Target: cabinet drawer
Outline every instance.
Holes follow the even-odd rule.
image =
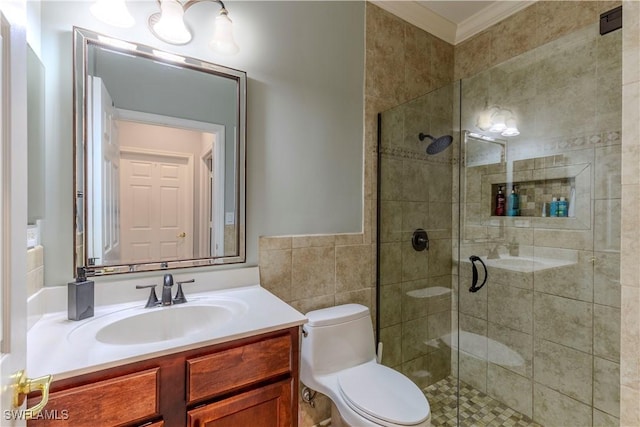
[[[242,393],[220,401],[196,408],[187,412],[187,427],[236,427],[240,426],[263,427],[292,427],[292,380],[288,379],[280,382]]]
[[[159,368],[154,368],[127,375],[51,393],[45,411],[65,415],[56,419],[45,419],[46,417],[29,421],[29,427],[36,426],[91,426],[106,425],[115,426],[159,416],[158,388],[159,378]]]
[[[290,335],[285,335],[249,344],[208,355],[187,360],[187,404],[204,399],[275,376],[288,373],[292,370],[292,345]]]

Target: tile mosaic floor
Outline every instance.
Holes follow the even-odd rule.
[[[485,394],[462,382],[460,382],[460,427],[542,427],[526,416],[517,412]],[[457,379],[450,376],[424,389],[425,394],[430,402],[432,418],[431,423],[433,427],[455,427],[457,423]]]

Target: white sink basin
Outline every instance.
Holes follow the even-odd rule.
[[[563,260],[537,257],[516,257],[504,256],[498,259],[484,259],[487,266],[521,272],[530,272],[539,271],[547,269],[567,266],[575,263],[575,262]]]
[[[222,327],[245,313],[247,309],[246,304],[240,301],[231,299],[219,299],[208,301],[196,301],[183,304],[164,307],[146,308],[137,307],[122,310],[89,320],[70,332],[68,336],[69,341],[76,342],[83,340],[94,340],[103,344],[119,346],[143,345],[192,338],[209,333],[214,330]]]

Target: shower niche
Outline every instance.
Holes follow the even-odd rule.
[[[591,200],[592,191],[591,186],[593,170],[591,161],[577,163],[570,157],[552,156],[487,164],[467,167],[466,177],[465,208],[469,215],[465,216],[465,226],[478,227],[505,225],[528,228],[538,228],[589,229],[592,215]],[[499,188],[503,187],[503,192],[507,200],[514,184],[520,200],[520,216],[495,216],[496,198]],[[549,211],[552,197],[564,197],[570,206],[572,189],[575,193],[572,210],[573,216],[563,217],[551,217]],[[541,214],[546,202],[545,217]]]
[[[572,190],[575,194],[575,177],[566,177],[564,178],[548,179],[532,181],[512,182],[507,182],[495,184],[491,184],[491,206],[490,215],[495,217],[497,197],[499,191],[501,188],[506,200],[507,200],[514,186],[519,197],[520,217],[548,217],[557,219],[566,218],[557,216],[553,217],[551,215],[550,208],[551,202],[554,197],[559,201],[562,196],[570,207]],[[575,210],[568,207],[569,213]],[[575,197],[573,202],[575,205]]]

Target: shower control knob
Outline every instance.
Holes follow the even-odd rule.
[[[412,238],[412,245],[414,250],[418,251],[429,250],[429,241],[428,236],[426,230],[419,228],[414,231]]]

